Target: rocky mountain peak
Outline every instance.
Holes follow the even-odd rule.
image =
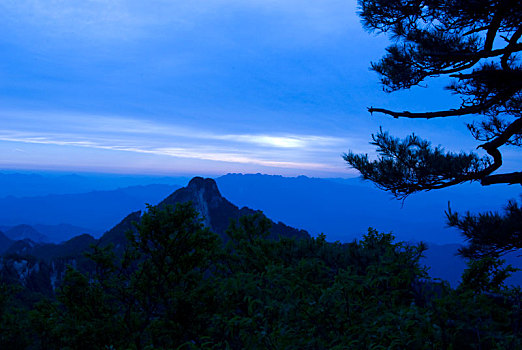
[[[226,240],[225,232],[231,221],[229,220],[238,221],[240,216],[253,214],[257,211],[247,208],[240,209],[222,196],[215,181],[210,178],[194,177],[186,187],[177,190],[160,203],[160,205],[174,205],[177,203],[191,202],[196,210],[200,213],[203,223]],[[302,238],[309,237],[308,233],[287,226],[283,224],[279,224],[274,223],[272,229],[274,239],[280,235],[288,237],[295,237]]]
[[[187,188],[193,191],[200,192],[204,192],[209,197],[222,197],[220,192],[214,179],[198,177],[193,177],[195,178],[191,179],[187,186]]]
[[[200,214],[204,224],[212,228],[216,229],[216,228],[212,221],[213,212],[219,208],[223,207],[230,207],[232,204],[222,197],[214,180],[209,178],[195,177],[189,183],[186,187],[179,189],[162,201],[159,205],[174,205],[178,203],[192,202],[193,206]],[[219,229],[218,231],[223,231]]]

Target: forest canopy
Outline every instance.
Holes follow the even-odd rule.
[[[28,305],[28,290],[0,283],[0,344],[2,348],[55,349],[344,349],[348,348],[433,349],[519,348],[522,344],[517,291],[505,287],[504,282],[510,271],[499,266],[497,261],[488,258],[470,265],[459,288],[453,289],[446,283],[430,280],[418,260],[426,247],[395,242],[393,236],[370,229],[360,240],[345,244],[327,242],[324,235],[309,239],[267,239],[271,223],[261,215],[243,217],[227,231],[229,241],[225,246],[218,236],[202,226],[197,214],[189,204],[163,208],[151,207],[134,233],[128,233],[128,244],[123,255],[111,246],[95,246],[88,255],[96,266],[90,271],[80,271],[70,266],[62,285],[56,290],[56,299],[45,298]]]

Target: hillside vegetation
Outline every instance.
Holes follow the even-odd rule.
[[[287,238],[269,239],[270,221],[259,213],[243,217],[227,229],[228,243],[224,245],[219,236],[203,225],[196,211],[188,204],[151,208],[143,215],[135,233],[129,230],[127,247],[121,255],[110,246],[93,246],[88,255],[95,267],[88,274],[70,267],[54,299],[40,298],[17,286],[2,284],[0,288],[0,347],[7,349],[344,349],[519,349],[522,345],[520,322],[520,290],[505,288],[503,281],[510,271],[499,267],[498,261],[490,259],[475,260],[464,274],[462,284],[455,290],[445,283],[430,280],[419,263],[424,247],[395,242],[393,236],[370,229],[361,240],[346,244],[327,242],[324,236],[299,240]]]

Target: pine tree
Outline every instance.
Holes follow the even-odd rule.
[[[371,68],[379,74],[385,91],[392,92],[424,84],[427,78],[444,76],[452,78],[448,90],[460,97],[462,103],[454,109],[424,112],[394,111],[382,108],[369,108],[369,113],[379,113],[398,118],[424,119],[459,117],[469,115],[477,116],[477,120],[467,125],[472,137],[481,143],[477,148],[482,148],[487,154],[481,158],[476,152],[446,153],[442,147],[433,147],[429,141],[424,140],[413,134],[402,140],[392,136],[382,130],[372,136],[372,144],[377,146],[378,160],[370,160],[368,155],[349,153],[344,155],[344,159],[362,174],[363,178],[372,181],[379,187],[390,192],[400,199],[417,192],[443,188],[466,182],[479,181],[482,185],[503,184],[522,184],[522,172],[501,172],[502,160],[501,147],[509,146],[522,147],[522,66],[517,59],[522,49],[522,1],[515,0],[359,0],[360,14],[364,27],[369,31],[388,34],[394,41],[380,61],[371,64]],[[493,246],[489,251],[504,252],[522,247],[519,225],[510,225],[508,216],[492,213],[487,217],[474,217],[474,221],[490,224],[495,220],[502,222],[507,231],[497,239],[490,233],[470,233],[469,224],[474,216],[468,215],[462,219],[459,214],[448,212],[449,224],[462,229],[474,248]]]

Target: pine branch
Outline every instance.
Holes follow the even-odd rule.
[[[486,51],[491,51],[493,44],[495,38],[498,30],[500,27],[505,11],[505,6],[506,6],[505,2],[501,2],[498,7],[498,8],[493,17],[489,26],[486,36],[484,47]]]
[[[485,186],[487,185],[498,184],[521,184],[522,186],[522,172],[513,172],[511,173],[490,175],[485,177],[481,180],[481,184]]]
[[[492,100],[490,100],[481,104],[464,107],[457,109],[447,110],[443,111],[429,112],[413,112],[405,111],[401,112],[393,111],[387,109],[370,107],[368,110],[372,115],[375,112],[386,114],[391,116],[395,118],[399,118],[401,117],[415,119],[427,119],[448,117],[455,116],[461,116],[471,114],[475,114],[480,113],[489,108],[496,103]]]
[[[522,117],[516,120],[509,125],[502,133],[492,140],[480,146],[479,146],[487,151],[494,148],[498,148],[506,143],[512,136],[521,132],[522,130]]]
[[[522,44],[517,44],[517,42],[522,36],[522,27],[521,25],[511,37],[507,46],[506,49],[513,47],[514,49],[517,45],[521,45]],[[510,68],[508,64],[508,60],[511,55],[513,52],[517,51],[515,48],[514,50],[508,51],[502,56],[501,61],[501,65],[505,70],[509,70]]]

